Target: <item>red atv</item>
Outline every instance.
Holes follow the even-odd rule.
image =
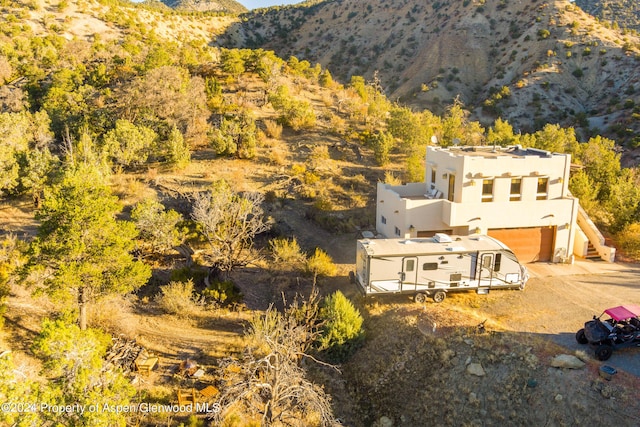
[[[640,347],[640,306],[636,305],[624,305],[607,309],[598,317],[594,316],[592,320],[586,322],[584,328],[577,331],[575,336],[578,343],[583,344],[589,344],[595,348],[595,355],[597,359],[603,361],[610,358],[614,350],[630,347]],[[604,314],[608,314],[608,318],[602,319]]]

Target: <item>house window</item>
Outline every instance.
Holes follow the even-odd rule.
[[[449,174],[448,177],[448,195],[447,199],[452,202],[454,201],[455,180],[455,175],[453,174]]]
[[[382,224],[386,224],[387,222],[387,220],[385,216],[383,216],[385,215],[381,216],[381,222]]]
[[[536,199],[539,200],[546,200],[548,197],[548,178],[538,178],[537,189],[537,195]]]
[[[493,192],[494,180],[492,179],[485,179],[483,180],[482,191],[482,202],[491,202],[493,199]]]
[[[395,227],[395,235],[397,236],[401,236],[401,230],[397,227]]]
[[[436,178],[436,169],[432,167],[431,170],[431,188],[435,188]]]
[[[521,186],[522,180],[519,178],[513,178],[512,180],[511,178],[510,197],[510,201],[517,201],[521,200]]]

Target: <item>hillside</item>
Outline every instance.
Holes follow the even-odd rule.
[[[288,412],[271,426],[543,425],[637,425],[640,403],[637,373],[622,367],[612,382],[601,379],[592,353],[559,347],[556,338],[573,338],[574,330],[606,304],[636,296],[637,267],[624,265],[615,274],[601,270],[589,276],[594,285],[586,288],[584,272],[567,279],[555,274],[531,278],[525,292],[454,293],[443,303],[416,304],[406,294],[365,300],[349,278],[355,264],[355,240],[375,227],[377,182],[414,182],[424,177],[424,143],[436,135],[443,145],[459,139],[475,144],[491,138],[457,106],[442,117],[397,106],[361,78],[343,86],[332,80],[327,69],[296,58],[285,60],[267,50],[223,49],[209,43],[244,18],[115,2],[46,0],[34,5],[8,1],[0,18],[0,376],[0,400],[7,402],[51,402],[77,411],[0,412],[0,425],[256,426],[265,424],[274,402]],[[621,171],[611,141],[587,141],[573,160],[583,163],[581,194],[620,228],[639,225],[640,175],[633,170]],[[363,316],[365,338],[342,348],[354,356],[335,368],[314,361],[331,361],[314,339],[326,323],[314,315],[311,305],[289,310],[286,325],[277,320],[286,304],[308,299],[315,287],[322,298],[340,290]],[[198,391],[212,404],[224,404],[217,423],[213,414],[166,411],[79,411],[79,403],[107,408],[144,404],[160,409]],[[561,150],[578,145],[571,132],[550,125],[538,135],[514,135],[503,122],[498,137],[543,149]],[[135,365],[141,353],[112,351],[113,337],[142,347],[158,366],[146,372]],[[550,367],[551,357],[566,351],[586,361],[583,369],[572,371]],[[281,360],[265,350],[274,341],[291,364],[265,372]],[[235,401],[219,397],[243,387],[248,378],[256,386]],[[225,231],[242,231],[258,222],[266,226],[256,235],[241,233],[219,241]],[[286,378],[294,380],[296,398],[275,393]],[[325,395],[330,418],[320,419],[323,410],[305,404]],[[274,339],[258,339],[262,323]],[[78,328],[86,307],[88,330]],[[223,261],[237,263],[218,276]],[[309,2],[309,11],[331,5]],[[268,14],[296,8],[276,8],[260,12]],[[599,199],[591,190],[608,187]]]
[[[640,4],[634,0],[576,0],[575,3],[586,12],[596,17],[602,21],[606,21],[621,28],[640,30]]]
[[[416,0],[380,2],[358,0],[322,2],[314,5],[265,10],[246,14],[243,21],[233,24],[217,43],[224,46],[260,47],[274,50],[281,57],[295,56],[322,64],[343,82],[348,82],[352,75],[363,75],[369,80],[377,69],[387,96],[418,108],[441,112],[457,97],[473,112],[473,118],[487,124],[498,116],[508,119],[517,130],[530,131],[548,122],[580,127],[589,135],[589,128],[596,128],[622,141],[630,139],[638,128],[638,121],[632,118],[635,105],[640,102],[639,37],[608,28],[566,0],[521,2],[502,0],[422,3]]]
[[[247,12],[247,8],[241,4],[233,0],[164,0],[161,2],[173,9],[184,11],[213,12],[220,12],[232,14],[237,14]]]

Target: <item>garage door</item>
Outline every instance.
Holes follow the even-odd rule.
[[[540,261],[550,261],[552,257],[553,251],[555,227],[536,227],[508,229],[490,229],[487,234],[501,241],[514,251],[520,262],[526,263]]]

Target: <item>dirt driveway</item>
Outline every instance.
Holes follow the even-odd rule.
[[[528,264],[531,277],[524,291],[496,291],[485,297],[479,296],[477,313],[498,322],[507,329],[518,332],[543,335],[573,351],[581,348],[591,354],[591,350],[587,347],[577,344],[574,337],[576,331],[595,314],[599,316],[606,308],[627,303],[640,304],[640,265],[619,263],[611,264],[603,262],[577,261],[574,265]],[[640,376],[640,349],[633,348],[615,352],[606,364]]]

